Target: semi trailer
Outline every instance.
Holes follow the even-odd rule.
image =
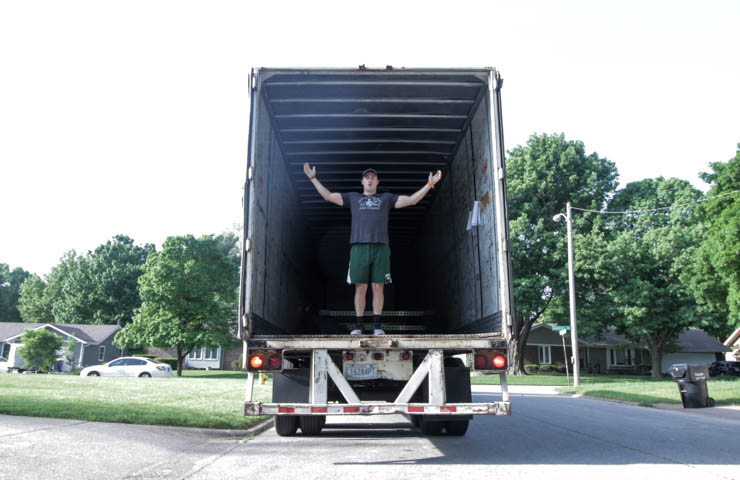
[[[247,172],[244,190],[244,213],[238,329],[243,345],[243,367],[249,372],[244,405],[244,415],[274,415],[278,435],[314,435],[322,432],[327,415],[404,415],[426,434],[464,435],[470,420],[479,415],[511,415],[506,376],[513,304],[506,203],[506,185],[501,107],[502,78],[495,68],[446,69],[360,68],[353,69],[303,68],[253,68],[250,79],[250,116]],[[303,171],[304,162],[316,167],[317,178],[332,192],[361,191],[361,172],[368,167],[378,171],[378,191],[409,195],[425,185],[430,171],[443,171],[442,181],[416,206],[391,211],[389,219],[392,283],[385,286],[385,308],[380,323],[385,335],[349,335],[355,324],[354,287],[347,283],[351,210],[323,201]],[[500,374],[502,393],[500,402],[472,402],[470,371]],[[252,400],[255,373],[273,373],[273,391],[270,403]]]

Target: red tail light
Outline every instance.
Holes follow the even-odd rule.
[[[479,349],[474,351],[474,370],[493,371],[502,370],[507,367],[507,358],[505,350]]]
[[[354,356],[352,352],[347,352],[346,355],[346,359],[350,361],[352,361],[354,357]]]
[[[278,350],[250,350],[249,361],[248,360],[247,370],[252,372],[261,371],[270,371],[281,370],[282,366],[282,351]]]
[[[409,352],[403,352],[401,356],[401,357],[403,360],[407,360],[411,357],[410,356]]]
[[[374,353],[374,359],[379,361],[380,360],[383,358],[382,353]]]
[[[493,366],[497,369],[502,369],[506,367],[506,357],[502,355],[496,355],[493,359]]]
[[[280,368],[281,364],[281,357],[278,355],[272,355],[269,359],[269,364],[272,369],[276,369]]]
[[[250,359],[250,366],[254,369],[259,369],[263,366],[264,362],[261,356],[257,355],[253,355]]]
[[[487,359],[485,356],[481,355],[476,355],[475,358],[475,368],[478,369],[485,369],[487,365]]]

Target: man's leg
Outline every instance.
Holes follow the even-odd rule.
[[[384,302],[384,283],[372,283],[373,301],[373,328],[375,332],[379,332],[383,330],[381,330],[380,319],[382,314]]]
[[[356,325],[355,329],[350,333],[354,334],[361,334],[364,322],[364,316],[366,301],[366,295],[368,284],[355,284],[355,294],[354,301],[356,316]]]

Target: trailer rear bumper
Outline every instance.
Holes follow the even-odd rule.
[[[413,403],[409,404],[378,403],[340,404],[271,403],[245,402],[244,411],[244,416],[273,415],[389,415],[394,414],[417,415],[447,415],[451,416],[474,415],[488,415],[511,416],[511,404],[507,401],[485,403],[457,403],[441,405],[433,405]]]

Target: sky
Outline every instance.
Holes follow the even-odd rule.
[[[167,236],[217,234],[234,227],[242,217],[241,198],[246,169],[249,112],[248,79],[252,67],[457,67],[497,67],[504,79],[502,98],[506,150],[525,144],[531,134],[564,133],[567,139],[583,141],[587,151],[616,162],[621,184],[658,176],[682,178],[706,192],[706,186],[697,176],[712,162],[725,162],[734,157],[740,138],[740,9],[739,1],[471,1],[251,1],[48,1],[0,2],[0,263],[46,276],[67,250],[85,253],[119,234],[160,247]]]

